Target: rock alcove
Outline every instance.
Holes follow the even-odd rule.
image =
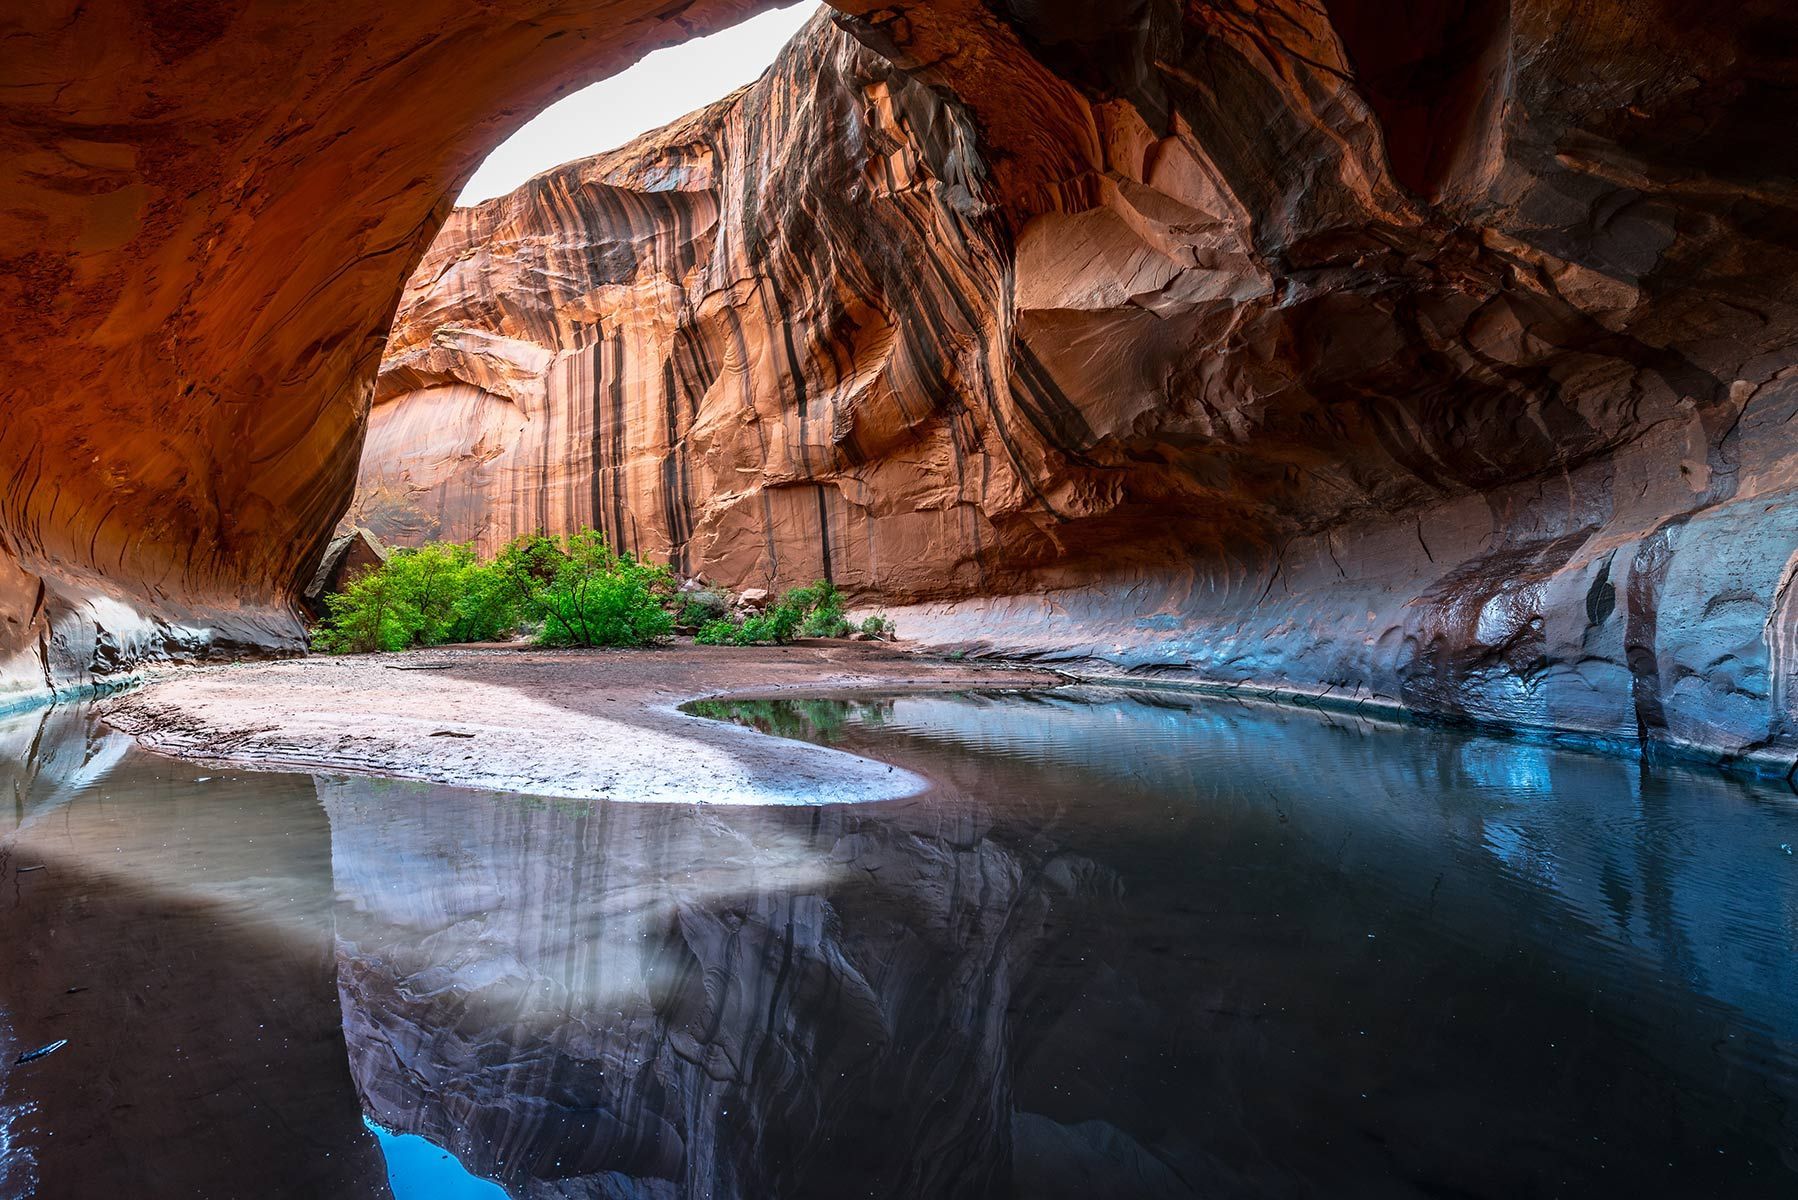
[[[1568,0],[1026,2],[843,3],[808,29],[761,84],[667,129],[453,217],[447,197],[493,144],[557,93],[762,6],[734,0],[305,7],[111,0],[12,17],[6,56],[0,439],[0,703],[104,680],[147,658],[299,647],[294,596],[347,507],[402,533],[495,537],[520,526],[594,520],[623,542],[738,585],[831,576],[923,637],[1361,700],[1736,758],[1790,762],[1797,332],[1798,192],[1787,130],[1798,73],[1798,27],[1786,5]],[[425,426],[452,440],[438,478],[394,483]]]

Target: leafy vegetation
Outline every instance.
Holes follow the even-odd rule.
[[[435,544],[393,551],[385,563],[352,579],[341,592],[326,597],[327,616],[313,635],[316,648],[332,653],[360,653],[502,639],[529,628],[538,645],[560,647],[647,646],[669,638],[677,628],[697,628],[699,644],[740,646],[787,643],[795,637],[842,637],[851,632],[841,591],[827,580],[791,590],[761,613],[741,619],[717,616],[728,601],[718,593],[680,595],[670,571],[612,549],[600,531],[585,529],[561,539],[534,534],[513,540],[490,561],[481,561],[467,544]],[[863,632],[890,637],[893,625],[882,617],[870,617],[860,625]]]
[[[784,644],[796,637],[843,637],[852,630],[844,615],[844,602],[840,591],[832,582],[821,580],[811,585],[791,590],[762,613],[739,621],[723,618],[708,621],[701,627],[696,639],[699,644],[745,646],[765,644]]]
[[[495,566],[512,573],[526,618],[542,624],[537,639],[539,645],[589,647],[650,645],[673,634],[674,621],[666,606],[674,600],[674,578],[666,568],[638,561],[634,556],[613,551],[599,531],[586,529],[558,542],[540,535],[517,540],[500,553]]]
[[[343,592],[326,597],[327,618],[315,636],[317,647],[335,653],[393,650],[444,643],[488,640],[506,634],[518,624],[514,606],[506,595],[495,592],[469,546],[455,544],[431,544],[415,550],[395,550],[383,565],[357,576]]]
[[[612,550],[601,533],[589,528],[561,540],[534,534],[511,542],[490,562],[481,562],[467,544],[430,544],[414,550],[395,550],[385,563],[354,578],[342,592],[326,597],[327,617],[313,636],[316,648],[332,653],[360,653],[504,638],[528,625],[536,628],[536,643],[547,646],[644,646],[670,636],[674,622],[665,605],[673,596],[673,576],[666,570]]]
[[[791,590],[783,599],[783,604],[798,610],[802,614],[799,627],[801,636],[830,638],[846,636],[851,630],[843,614],[844,606],[842,595],[832,582],[821,580],[810,586]]]
[[[720,610],[714,605],[699,599],[689,598],[682,600],[676,616],[676,625],[684,629],[699,629],[716,619]]]

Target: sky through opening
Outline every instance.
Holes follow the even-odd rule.
[[[629,69],[565,97],[545,109],[494,150],[465,186],[456,203],[466,206],[510,192],[530,178],[560,164],[612,149],[719,99],[758,77],[773,61],[780,49],[821,6],[812,0],[763,13],[727,30],[652,53]]]

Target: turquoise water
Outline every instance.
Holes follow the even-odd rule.
[[[388,1180],[395,1200],[505,1200],[507,1193],[495,1183],[474,1176],[449,1152],[417,1135],[393,1133],[366,1119],[363,1124],[374,1134],[386,1164]]]
[[[1790,790],[1503,740],[1178,696],[1064,689],[1051,692],[705,704],[694,711],[887,759],[934,780],[928,793],[894,803],[762,809],[548,800],[366,778],[233,772],[151,757],[73,707],[0,721],[0,1048],[0,1175],[6,1195],[679,1197],[1792,1196],[1798,1180],[1798,806]],[[22,1066],[17,1054],[62,1039],[66,1047]]]

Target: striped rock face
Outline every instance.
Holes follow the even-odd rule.
[[[1755,0],[1713,11],[1611,0],[1189,0],[841,0],[842,25],[815,24],[761,85],[612,155],[566,167],[451,222],[407,286],[458,181],[502,133],[559,90],[756,4],[534,3],[309,6],[303,23],[270,12],[110,0],[4,39],[11,108],[0,120],[9,261],[0,533],[0,671],[18,687],[190,646],[292,643],[291,596],[350,499],[368,402],[378,397],[355,514],[404,537],[477,537],[595,522],[624,544],[733,584],[782,585],[829,573],[920,635],[1402,704],[1420,710],[1744,755],[1791,755],[1798,353],[1798,173],[1787,145],[1798,59],[1790,4]]]
[[[980,548],[1029,537],[1051,519],[1030,490],[1038,475],[1008,457],[996,402],[1011,382],[1010,240],[987,198],[974,123],[821,15],[760,81],[726,100],[612,153],[557,168],[505,197],[453,213],[404,295],[379,380],[356,499],[348,517],[390,542],[473,540],[488,552],[520,533],[597,525],[618,545],[743,588],[830,577],[880,596],[967,595],[982,589]],[[1021,545],[990,560],[1014,568],[1026,555]]]
[[[1771,7],[1679,39],[1625,5],[1572,2],[1415,4],[1397,21],[1378,4],[1035,5],[1000,22],[977,3],[947,1],[837,26],[816,21],[751,89],[615,152],[554,170],[508,196],[455,215],[407,289],[385,361],[352,518],[395,540],[475,539],[488,549],[521,532],[598,524],[619,543],[732,586],[787,586],[827,574],[926,638],[1389,702],[1422,711],[1744,755],[1785,744],[1791,655],[1786,583],[1798,536],[1791,506],[1796,308],[1778,272],[1796,268],[1793,169],[1770,122],[1798,78]]]
[[[650,51],[721,27],[766,6],[756,0],[513,0],[375,5],[359,0],[251,4],[228,0],[57,0],[7,7],[0,29],[0,459],[0,707],[45,699],[50,688],[102,683],[145,659],[300,649],[304,636],[294,602],[352,492],[372,385],[396,299],[450,208],[450,197],[494,145],[562,92],[621,69]]]

